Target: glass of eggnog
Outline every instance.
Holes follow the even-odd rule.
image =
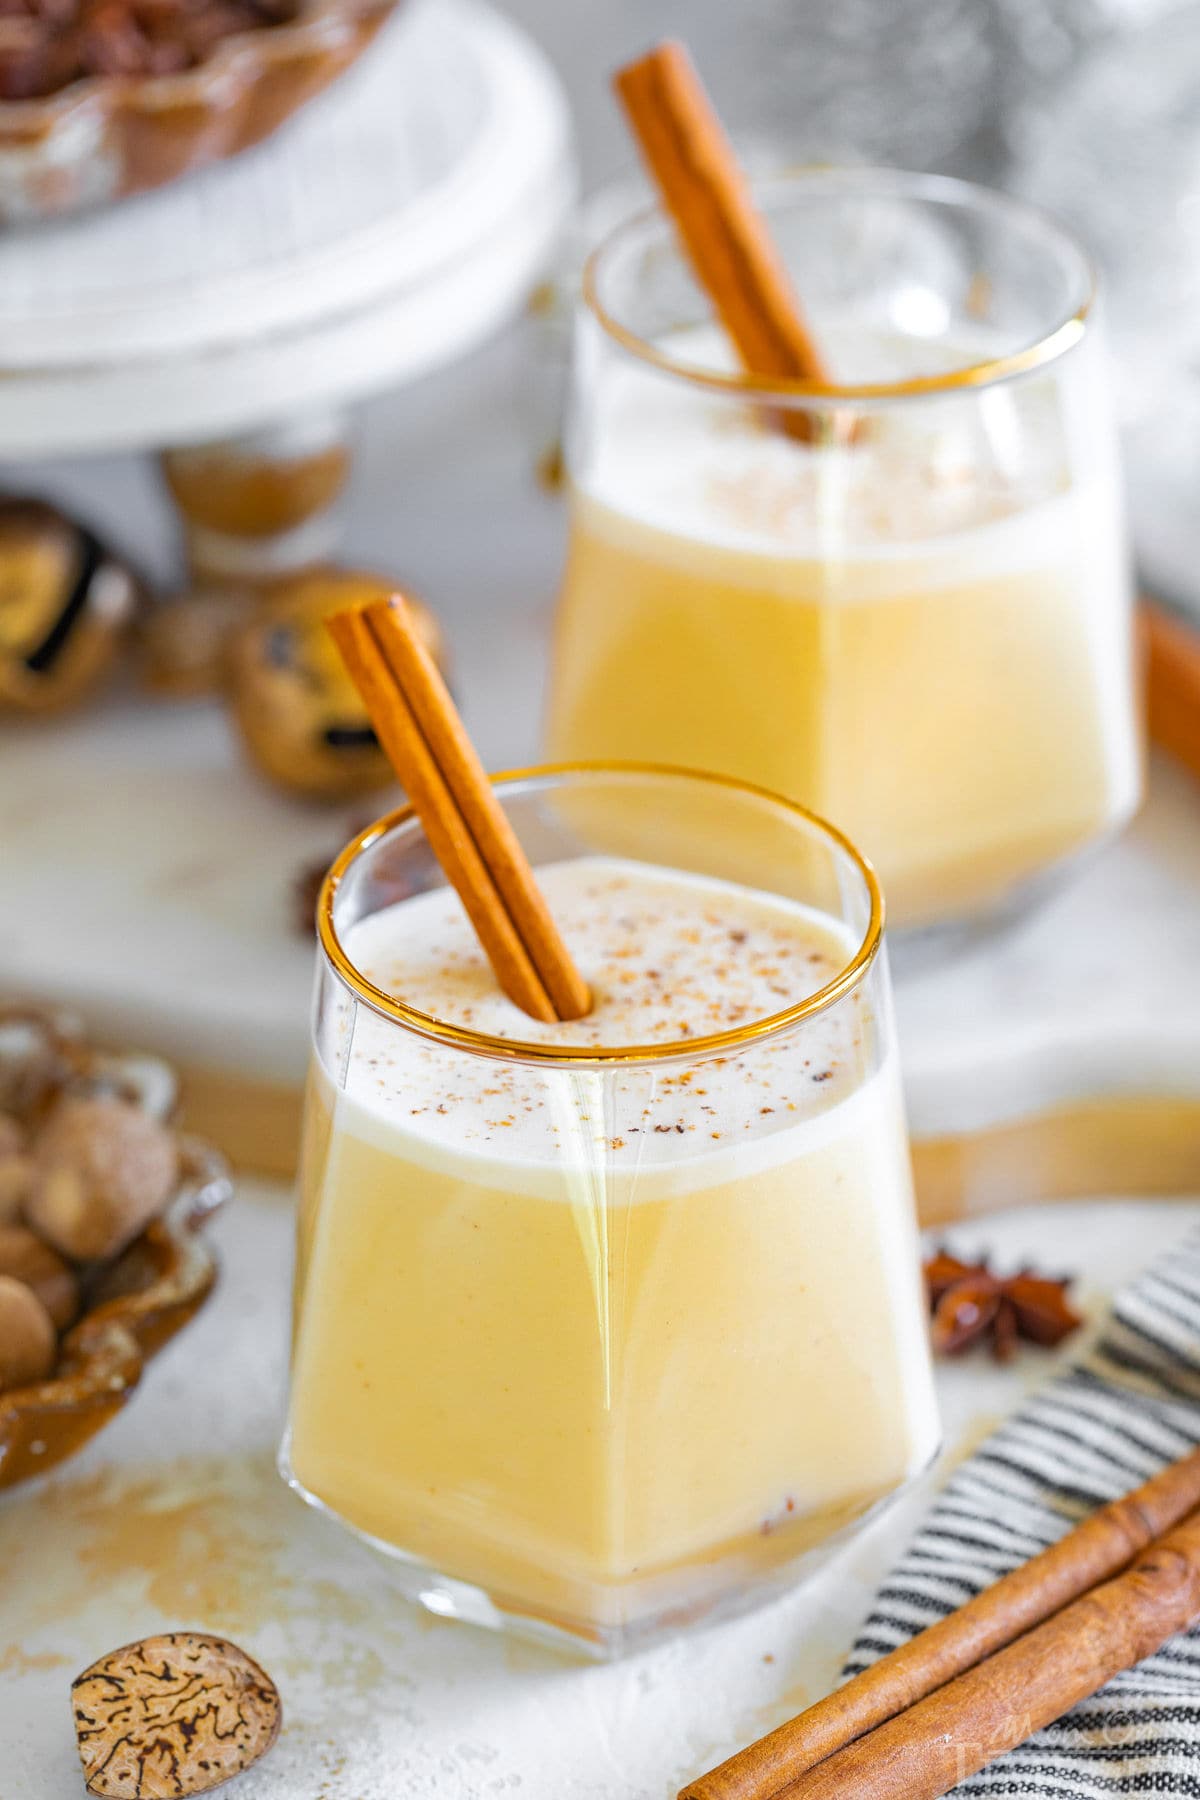
[[[1110,396],[1087,256],[1058,225],[1026,205],[955,180],[862,169],[803,171],[763,183],[755,193],[836,383],[759,382],[741,371],[661,212],[630,218],[591,257],[578,324],[566,448],[572,529],[559,613],[547,736],[551,756],[660,758],[760,781],[839,821],[880,868],[893,927],[916,928],[992,918],[1019,906],[1049,874],[1126,821],[1138,802],[1141,764],[1131,656],[1131,593]]]
[[[320,901],[313,1057],[303,1144],[293,1369],[283,1472],[301,1495],[392,1556],[401,1590],[440,1614],[519,1629],[609,1656],[778,1587],[929,1462],[938,1442],[878,887],[870,866],[841,834],[798,805],[734,779],[628,765],[555,767],[497,779],[498,791],[594,1003],[585,1019],[542,1025],[503,996],[455,894],[432,865],[421,824],[405,810],[361,833],[334,865]]]

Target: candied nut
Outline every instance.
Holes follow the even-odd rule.
[[[61,1331],[72,1323],[79,1310],[79,1283],[72,1268],[32,1231],[22,1225],[0,1225],[0,1274],[20,1281],[34,1292],[50,1315],[57,1329]]]
[[[45,31],[35,19],[9,15],[0,18],[0,100],[19,100],[33,98],[44,91],[47,75],[48,47]]]
[[[268,1675],[237,1646],[216,1637],[184,1632],[160,1635],[116,1650],[89,1667],[72,1683],[72,1700],[78,1746],[88,1792],[105,1800],[143,1800],[199,1795],[244,1772],[272,1747],[280,1730],[281,1708],[278,1692]]]
[[[24,1209],[27,1222],[60,1253],[77,1261],[106,1259],[119,1253],[163,1207],[178,1180],[178,1151],[170,1129],[127,1101],[111,1096],[89,1098],[68,1096],[59,1101],[34,1143],[35,1178]]]
[[[146,69],[146,42],[136,23],[121,0],[104,0],[103,4],[92,8],[80,32],[80,54],[84,65],[90,72],[109,75],[140,74]]]
[[[209,4],[186,20],[181,33],[184,42],[194,60],[200,61],[210,54],[215,45],[230,36],[239,34],[253,28],[256,22],[253,13],[247,8],[227,3],[227,0],[210,0]]]
[[[84,75],[135,76],[178,73],[202,59],[230,35],[290,21],[299,11],[294,0],[0,0],[0,101],[44,96]]]
[[[7,1275],[0,1275],[0,1393],[44,1380],[52,1371],[57,1357],[57,1335],[50,1315],[36,1294],[22,1282]]]
[[[151,39],[146,52],[147,73],[157,76],[178,74],[189,67],[188,52],[185,46],[168,40],[158,41]]]

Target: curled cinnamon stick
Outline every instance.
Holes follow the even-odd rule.
[[[435,855],[458,894],[505,993],[530,1015],[546,1022],[581,1017],[590,1010],[591,996],[559,933],[520,844],[494,792],[435,665],[410,620],[403,598],[399,596],[339,610],[326,623],[366,706],[378,738],[420,818]]]
[[[748,373],[764,377],[827,382],[831,379],[783,264],[718,117],[683,45],[666,41],[617,72],[613,81],[649,170],[672,217],[695,274],[709,296]],[[814,419],[805,409],[779,411],[779,424],[792,435],[809,440],[814,434]]]
[[[789,1800],[934,1800],[1095,1693],[1114,1675],[1137,1664],[1200,1618],[1200,1517],[1194,1515],[1144,1551],[1124,1573],[1092,1590],[1019,1640],[835,1754],[780,1791]]]
[[[1200,632],[1155,603],[1144,599],[1140,608],[1140,626],[1145,664],[1148,727],[1153,741],[1200,779]]]
[[[978,1664],[1125,1567],[1154,1540],[1200,1506],[1200,1453],[1198,1449],[1167,1468],[1134,1491],[1098,1509],[1069,1534],[879,1661],[838,1690],[684,1788],[678,1800],[762,1800],[786,1790],[811,1768]]]

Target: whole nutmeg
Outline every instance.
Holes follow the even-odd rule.
[[[23,1153],[26,1141],[26,1133],[19,1121],[8,1113],[0,1112],[0,1226],[17,1222],[31,1182],[32,1164]]]
[[[79,1309],[79,1283],[73,1270],[53,1249],[28,1228],[18,1225],[0,1225],[0,1274],[20,1281],[34,1292],[50,1315],[57,1330],[64,1330],[74,1321]]]
[[[33,1143],[34,1176],[24,1210],[27,1223],[60,1253],[78,1262],[106,1259],[118,1254],[164,1206],[178,1180],[178,1153],[171,1129],[121,1098],[67,1096],[59,1101]]]
[[[32,1185],[34,1164],[31,1157],[19,1153],[0,1157],[0,1226],[13,1224],[19,1220]]]
[[[71,1702],[87,1792],[104,1800],[149,1800],[150,1796],[171,1796],[173,1800],[204,1794],[248,1770],[271,1749],[279,1734],[282,1712],[278,1691],[267,1673],[237,1646],[226,1640],[195,1632],[173,1632],[121,1647],[90,1666],[72,1683]]]
[[[48,1100],[65,1076],[63,1044],[54,1019],[33,1009],[7,1007],[0,1009],[0,1111],[6,1119],[25,1118]],[[4,593],[0,586],[0,601]]]
[[[33,1291],[23,1283],[9,1276],[0,1275],[0,1393],[44,1380],[52,1371],[57,1357],[57,1335],[49,1313]]]

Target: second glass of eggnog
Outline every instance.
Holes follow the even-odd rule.
[[[796,805],[742,783],[662,769],[574,767],[501,778],[498,789],[594,1002],[586,1019],[540,1025],[505,999],[450,887],[412,891],[430,876],[427,842],[416,818],[401,812],[362,834],[335,864],[322,898],[313,1057],[303,1152],[294,1360],[284,1472],[301,1494],[392,1555],[402,1589],[438,1613],[559,1638],[604,1656],[732,1607],[784,1579],[928,1463],[938,1442],[878,890],[872,870],[841,835]]]
[[[1140,761],[1131,655],[1131,595],[1110,396],[1087,259],[1067,234],[1034,210],[965,183],[877,170],[819,170],[766,182],[757,195],[838,385],[757,382],[742,372],[659,212],[622,225],[591,258],[578,325],[566,453],[572,515],[548,724],[550,755],[666,759],[759,780],[839,821],[880,867],[893,925],[918,927],[1006,912],[1042,877],[1125,821],[1139,799]]]

